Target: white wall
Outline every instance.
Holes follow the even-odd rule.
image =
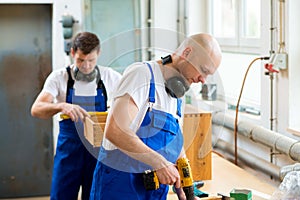
[[[289,96],[289,101],[285,103],[289,104],[289,113],[288,120],[289,118],[289,123],[287,127],[300,132],[300,94],[299,90],[300,84],[300,39],[300,26],[299,22],[300,14],[299,10],[300,6],[300,0],[288,0],[288,17],[289,21],[287,29],[288,31],[288,41],[289,61],[288,59],[289,67],[289,80],[294,80],[289,83],[289,90],[288,88]]]
[[[188,31],[189,35],[190,35],[201,32],[208,32],[208,23],[207,19],[208,13],[208,9],[207,0],[188,0],[188,11],[189,15],[188,20],[189,24],[188,27]]]

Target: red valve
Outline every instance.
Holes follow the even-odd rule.
[[[268,71],[273,73],[274,72],[279,73],[279,70],[274,69],[273,66],[275,66],[271,63],[266,63],[265,65],[265,69],[269,70]]]

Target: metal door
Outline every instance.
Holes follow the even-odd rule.
[[[46,77],[50,72],[52,68],[51,39],[52,6],[45,4],[40,5],[34,4],[0,4],[0,102],[1,106],[0,119],[1,136],[0,141],[0,198],[7,197],[36,196],[45,195],[49,195],[50,188],[53,157],[52,120],[43,120],[33,118],[30,113],[31,105],[42,87]]]
[[[126,66],[136,61],[141,61],[141,30],[139,30],[141,26],[140,21],[140,0],[85,0],[85,29],[96,33],[100,37],[101,43],[101,54],[99,58],[99,65],[109,66],[120,72],[122,72]]]

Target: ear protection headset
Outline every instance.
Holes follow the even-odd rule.
[[[187,90],[189,90],[189,87],[186,83],[183,77],[179,76],[174,76],[166,80],[165,87],[167,93],[171,95],[169,96],[176,98],[180,98],[184,95]],[[161,57],[163,66],[164,65],[170,63],[172,63],[172,59],[171,55],[169,55],[165,57]]]
[[[87,74],[82,73],[78,68],[79,67],[75,67],[74,74],[74,76],[75,80],[79,81],[83,81],[90,82],[94,80],[96,78],[97,74],[97,71],[94,67],[94,69],[91,73]]]

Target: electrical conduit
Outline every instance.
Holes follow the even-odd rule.
[[[253,141],[260,143],[276,150],[281,153],[288,155],[292,160],[300,162],[300,141],[293,139],[276,132],[246,121],[239,120],[237,125],[238,129],[238,133],[247,137]],[[232,130],[234,130],[234,118],[230,116],[220,112],[213,115],[212,122],[217,125],[223,126]]]

